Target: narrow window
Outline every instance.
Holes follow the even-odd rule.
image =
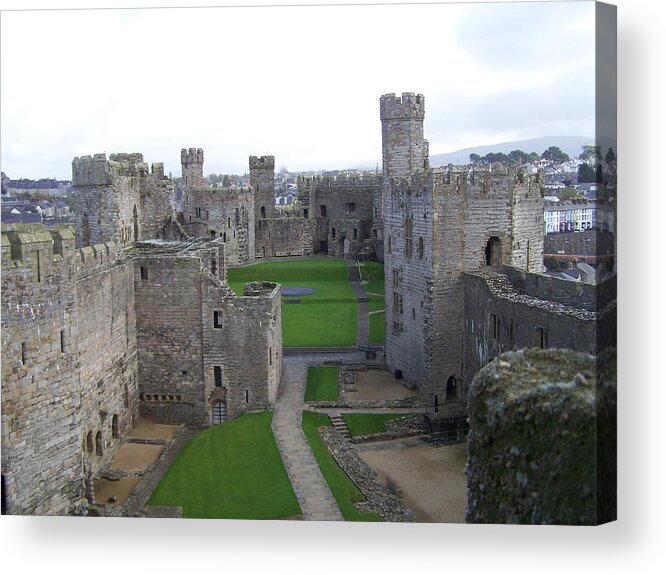
[[[226,243],[227,241],[227,235],[225,231],[223,234],[223,242]]]
[[[424,259],[424,242],[423,237],[419,237],[418,246],[418,257],[421,261],[422,260]]]
[[[26,363],[26,344],[27,343],[23,342],[21,344],[21,361],[22,365],[25,365]]]
[[[249,390],[246,389],[244,393],[245,393],[245,402],[248,403],[249,401]]]
[[[353,230],[353,239],[358,239],[358,230],[359,229],[355,228]]]
[[[545,329],[537,326],[536,331],[536,346],[542,349],[547,349],[547,334]]]
[[[272,365],[273,363],[273,359],[272,348],[273,347],[269,348],[269,365]]]
[[[217,275],[217,263],[216,259],[212,259],[211,264],[211,272],[213,275]]]
[[[306,219],[308,219],[308,209],[304,209],[303,212],[303,217]]]
[[[101,431],[98,431],[95,437],[95,445],[96,455],[98,456],[102,456],[103,454],[103,448],[102,435]]]
[[[320,205],[320,214],[322,217],[326,217],[326,211],[327,213],[326,206],[327,205]]]
[[[86,442],[86,450],[88,453],[92,453],[94,448],[93,441],[93,434],[91,430],[87,435]]]
[[[213,311],[214,328],[221,329],[223,326],[223,315],[221,311]]]
[[[265,206],[261,206],[261,217],[264,218],[266,217],[266,211]]]
[[[147,270],[145,267],[141,266],[140,269],[140,276],[141,280],[146,280],[148,279],[148,275]]]
[[[215,387],[222,387],[222,373],[221,366],[214,366],[214,381]]]
[[[331,235],[334,240],[336,237],[336,228],[332,228],[331,231]]]
[[[65,331],[64,329],[60,331],[60,352],[63,353],[65,352]]]

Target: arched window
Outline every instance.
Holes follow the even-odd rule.
[[[96,455],[98,456],[102,456],[103,454],[103,449],[102,434],[99,430],[96,434],[95,439],[95,447]]]
[[[424,260],[424,242],[423,237],[419,237],[418,242],[418,258],[422,260],[423,258]]]
[[[117,439],[119,436],[119,430],[118,415],[114,413],[112,420],[111,431],[112,429],[112,438]]]
[[[454,375],[451,375],[447,381],[446,388],[446,401],[455,400],[457,397],[457,381]]]
[[[91,430],[87,435],[86,440],[86,450],[88,453],[92,453],[94,448],[93,439],[93,434]]]

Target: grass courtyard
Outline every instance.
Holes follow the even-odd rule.
[[[384,270],[383,263],[370,261],[360,263],[362,283],[364,288],[369,298],[369,341],[372,343],[384,343],[385,339],[385,315],[384,311],[385,305],[385,297]]]
[[[339,397],[338,381],[339,371],[339,367],[308,367],[307,378],[304,400],[307,401],[337,401]]]
[[[343,260],[323,259],[304,259],[254,264],[228,269],[228,284],[235,293],[242,295],[245,283],[256,281],[271,281],[279,283],[284,287],[303,287],[315,289],[315,294],[293,297],[283,297],[282,318],[283,346],[288,347],[351,347],[356,345],[356,336],[358,305],[354,291],[348,279],[347,263]],[[285,303],[289,300],[300,300],[300,303]]]
[[[386,424],[389,420],[397,419],[409,416],[409,413],[387,414],[357,413],[346,413],[341,415],[353,437],[381,433],[387,431]]]
[[[211,427],[203,431],[184,447],[148,501],[148,505],[179,506],[183,507],[183,518],[267,519],[301,515],[301,511],[284,466],[271,429],[272,411],[245,415],[235,420]]]

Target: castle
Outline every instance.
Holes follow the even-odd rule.
[[[93,478],[109,461],[139,414],[153,415],[157,421],[205,426],[273,406],[281,376],[282,354],[280,288],[272,283],[250,283],[239,297],[226,284],[227,267],[269,257],[317,254],[384,261],[386,281],[386,366],[427,398],[436,419],[447,405],[464,405],[468,383],[479,369],[502,351],[524,347],[566,347],[594,354],[615,343],[615,282],[585,287],[542,276],[543,236],[543,187],[540,175],[502,168],[428,167],[428,143],[423,137],[425,106],[423,95],[381,96],[383,174],[299,179],[299,214],[279,214],[273,200],[274,157],[251,155],[249,188],[214,188],[203,185],[203,149],[188,148],[180,152],[184,187],[182,211],[176,211],[175,188],[161,164],[147,165],[140,154],[100,154],[73,159],[72,176],[76,201],[76,229],[10,225],[2,229],[2,465],[3,505],[11,514],[84,514]]]

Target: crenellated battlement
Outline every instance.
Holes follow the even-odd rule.
[[[365,172],[361,174],[316,175],[312,176],[299,176],[297,181],[299,189],[305,186],[315,185],[334,186],[342,186],[347,187],[362,186],[381,185],[383,180],[383,176],[374,172]]]
[[[271,155],[265,156],[249,156],[249,166],[251,170],[258,169],[263,169],[274,170],[275,166],[275,157]]]
[[[30,269],[36,283],[40,283],[47,277],[58,271],[58,266],[64,265],[63,271],[70,275],[74,272],[89,270],[115,261],[119,256],[119,249],[115,242],[108,242],[78,249],[75,246],[75,235],[71,226],[60,226],[49,231],[42,224],[11,224],[2,226],[2,265],[4,270]]]
[[[530,174],[521,168],[508,167],[498,164],[491,166],[454,166],[450,164],[446,167],[430,169],[427,173],[416,173],[410,178],[398,178],[393,180],[392,189],[399,194],[414,195],[419,194],[422,189],[431,189],[434,196],[441,195],[465,195],[469,197],[504,197],[510,198],[519,190],[527,197],[537,198],[543,196],[544,177],[541,172]]]
[[[414,93],[404,92],[400,98],[393,93],[386,94],[380,97],[380,116],[381,120],[417,119],[422,120],[425,116],[425,100],[422,94],[415,95]]]
[[[204,160],[204,153],[203,149],[199,148],[188,148],[190,149],[183,148],[181,151],[181,164],[203,164]]]
[[[105,153],[89,156],[75,157],[72,163],[72,182],[75,187],[107,186],[112,184],[115,177],[145,177],[150,174],[148,164],[144,162],[142,153],[121,153],[111,154],[108,160]],[[158,167],[161,164],[153,164]],[[163,176],[163,164],[162,166],[162,178]]]

